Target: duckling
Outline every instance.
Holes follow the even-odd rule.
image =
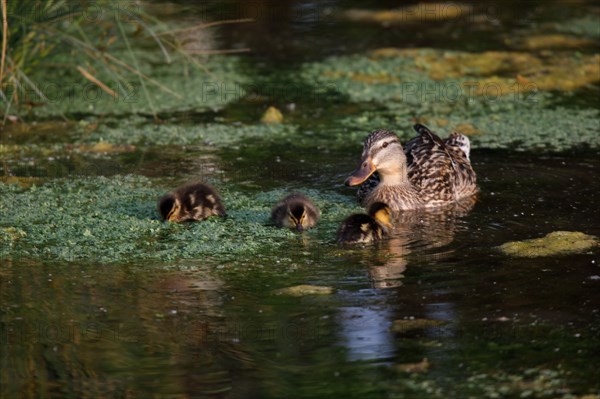
[[[295,229],[300,232],[315,226],[319,219],[320,213],[316,205],[307,197],[299,193],[292,193],[281,200],[272,210],[271,218],[277,227],[285,227]]]
[[[360,202],[367,207],[376,202],[384,202],[394,211],[443,206],[477,193],[476,178],[469,159],[470,143],[466,136],[454,133],[445,142],[424,126],[418,124],[413,127],[420,135],[409,141],[403,149],[398,137],[394,132],[383,130],[373,131],[364,142],[361,164],[346,181],[347,185],[363,185],[357,194]],[[377,171],[377,177],[370,177]]]
[[[391,221],[391,210],[385,203],[377,202],[372,204],[367,215],[363,214],[353,214],[343,221],[337,233],[337,241],[347,243],[366,243],[376,241],[382,239],[389,231],[392,226]]]
[[[181,186],[159,199],[158,204],[158,211],[164,220],[178,223],[188,221],[200,221],[212,216],[227,216],[220,197],[213,187],[203,183],[192,183]]]

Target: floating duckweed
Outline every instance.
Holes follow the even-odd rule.
[[[10,227],[2,227],[0,230],[0,242],[7,244],[12,246],[14,242],[26,236],[27,234],[26,232],[18,228]]]
[[[428,49],[395,49],[388,48],[371,51],[368,55],[355,55],[329,58],[322,62],[307,64],[303,71],[305,78],[331,84],[353,101],[402,102],[417,104],[424,102],[444,102],[451,103],[466,99],[470,101],[487,102],[504,97],[511,101],[537,91],[559,91],[570,92],[600,81],[600,55],[565,54],[558,52],[543,56],[513,51],[505,52],[493,51],[473,53]]]
[[[418,112],[419,118],[412,117],[401,103],[396,109],[391,106],[388,112],[383,111],[376,114],[370,111],[340,119],[337,124],[345,130],[339,134],[347,140],[355,141],[359,144],[364,138],[367,132],[384,126],[393,129],[403,141],[415,136],[412,126],[417,121],[428,126],[443,137],[455,130],[470,136],[471,144],[475,148],[510,149],[522,150],[541,149],[549,151],[562,151],[577,146],[593,148],[600,148],[600,126],[598,122],[600,112],[596,110],[573,110],[560,107],[553,109],[538,108],[535,104],[525,104],[519,109],[509,109],[504,107],[496,112],[491,110],[487,113],[479,111],[470,113],[467,108],[456,107],[453,112],[439,107],[425,107]]]
[[[598,120],[600,113],[595,110],[571,110],[560,107],[553,109],[543,109],[522,107],[521,112],[505,112],[488,115],[475,116],[468,118],[452,115],[447,117],[442,126],[436,118],[428,118],[432,128],[439,128],[439,132],[455,130],[469,134],[473,146],[481,148],[504,148],[524,150],[537,149],[543,149],[553,151],[562,151],[575,146],[581,146],[595,148],[600,147],[600,127]]]
[[[334,288],[325,286],[305,285],[299,285],[295,286],[289,287],[277,290],[277,294],[284,295],[296,296],[317,295],[328,295],[334,293]]]
[[[539,369],[527,369],[524,375],[515,375],[499,372],[491,375],[485,374],[477,374],[472,376],[467,379],[467,386],[482,393],[484,397],[496,398],[497,397],[520,397],[525,398],[529,397],[540,398],[576,398],[566,386],[565,388],[568,375],[562,370]]]
[[[598,241],[596,237],[579,232],[560,231],[556,231],[541,238],[519,241],[505,243],[498,248],[507,255],[518,257],[536,257],[558,255],[583,252],[592,248],[598,245]]]
[[[9,185],[14,185],[25,188],[39,183],[39,179],[35,177],[29,177],[9,176],[0,176],[0,182]]]
[[[541,68],[543,64],[541,60],[534,55],[522,52],[512,52],[490,51],[479,53],[474,53],[447,51],[428,49],[406,49],[384,48],[371,51],[370,55],[376,59],[384,59],[407,58],[412,59],[415,66],[428,72],[429,77],[435,80],[440,80],[470,76],[487,76],[506,72],[511,73],[524,69]]]
[[[87,143],[105,142],[123,145],[136,145],[140,144],[149,145],[200,145],[204,144],[221,145],[230,144],[253,138],[271,139],[295,133],[296,128],[292,126],[275,124],[271,125],[260,124],[252,125],[211,123],[205,124],[196,124],[191,126],[173,123],[157,124],[148,123],[147,119],[139,117],[131,117],[119,122],[118,126],[103,125],[90,134],[81,136],[81,140]]]
[[[598,22],[598,15],[588,15],[581,18],[569,20],[559,23],[552,24],[552,28],[557,31],[560,32],[570,33],[587,37],[595,39],[600,39],[600,25]]]
[[[267,264],[291,254],[306,258],[314,255],[315,245],[319,245],[318,256],[327,256],[322,244],[329,242],[341,218],[356,209],[353,199],[333,193],[321,193],[315,190],[305,190],[327,214],[315,229],[301,235],[271,226],[269,220],[271,208],[281,196],[283,189],[251,194],[244,194],[226,184],[217,185],[228,213],[227,218],[213,218],[197,223],[170,224],[160,221],[156,208],[156,200],[169,190],[145,177],[130,175],[125,176],[55,179],[39,186],[24,188],[14,185],[0,184],[0,211],[3,215],[0,244],[2,255],[15,257],[43,258],[49,260],[101,262],[105,263],[147,260],[172,261],[180,259],[201,259],[218,263],[254,259],[258,256]],[[302,238],[310,240],[303,245]]]

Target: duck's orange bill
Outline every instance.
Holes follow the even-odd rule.
[[[346,179],[345,184],[349,186],[353,186],[358,185],[362,183],[370,177],[376,170],[376,168],[372,161],[370,157],[363,160],[360,166]]]

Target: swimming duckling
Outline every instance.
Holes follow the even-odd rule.
[[[192,183],[181,186],[159,199],[158,204],[158,210],[163,219],[171,222],[200,221],[212,216],[227,216],[220,197],[213,187],[203,183]]]
[[[372,204],[369,210],[368,215],[364,214],[354,214],[345,219],[342,223],[337,233],[337,241],[347,243],[366,243],[376,241],[382,239],[388,232],[391,227],[391,210],[385,203],[377,202]]]
[[[307,197],[299,193],[292,193],[280,201],[272,210],[271,218],[277,227],[285,227],[295,229],[300,232],[315,226],[320,216],[320,212],[314,203]]]

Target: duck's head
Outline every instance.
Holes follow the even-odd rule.
[[[364,141],[360,166],[346,179],[345,184],[351,186],[362,184],[366,180],[377,170],[384,181],[386,177],[395,176],[401,176],[406,173],[406,158],[402,146],[398,137],[395,133],[385,130],[378,130],[371,133]]]
[[[368,214],[380,224],[386,230],[392,227],[392,216],[390,208],[385,203],[379,202],[374,202],[369,209]]]
[[[302,232],[308,227],[309,221],[309,217],[305,206],[301,203],[291,203],[287,210],[287,216],[290,229],[291,228],[295,228],[297,231]]]
[[[171,222],[174,221],[174,222],[178,221],[181,208],[181,204],[179,200],[172,194],[168,194],[163,197],[159,200],[159,212],[164,220]]]

